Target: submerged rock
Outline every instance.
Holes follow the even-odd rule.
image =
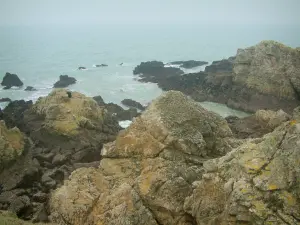
[[[37,89],[31,86],[27,86],[25,90],[26,91],[37,91]]]
[[[83,66],[79,67],[78,66],[78,70],[86,70],[86,67],[81,67]]]
[[[109,65],[105,64],[101,64],[99,65],[95,65],[95,67],[107,67]]]
[[[5,87],[4,89],[8,89],[14,86],[19,87],[23,86],[23,83],[20,79],[16,74],[12,74],[7,72],[3,78],[2,82],[1,83],[2,86],[6,86]]]
[[[115,142],[105,145],[102,151],[102,158],[99,169],[91,168],[79,169],[72,173],[70,180],[54,192],[50,200],[51,219],[57,223],[77,225],[86,223],[91,225],[96,224],[130,224],[134,225],[147,224],[193,224],[194,218],[184,211],[183,206],[186,197],[192,194],[192,182],[201,179],[202,170],[201,166],[206,159],[218,155],[223,155],[231,149],[230,141],[232,134],[225,120],[213,113],[207,111],[197,104],[189,99],[179,92],[167,92],[152,103],[141,116],[136,119],[126,130],[122,131]]]
[[[122,104],[126,106],[131,107],[138,109],[142,111],[145,110],[145,107],[140,103],[134,100],[130,99],[125,99],[121,101]]]
[[[59,79],[60,80],[56,82],[53,87],[56,88],[63,88],[76,83],[76,79],[74,77],[70,77],[67,75],[60,75]]]

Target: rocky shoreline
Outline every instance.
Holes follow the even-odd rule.
[[[253,47],[238,51],[236,57],[214,62],[202,72],[187,75],[179,68],[166,67],[162,62],[155,61],[142,63],[133,72],[141,81],[157,83],[165,92],[146,107],[131,99],[125,99],[121,102],[130,108],[125,109],[113,103],[105,103],[101,96],[88,97],[80,93],[58,88],[53,90],[48,96],[39,98],[37,102],[13,101],[0,113],[0,224],[28,224],[40,222],[64,225],[119,225],[123,224],[144,225],[260,224],[300,224],[300,218],[300,128],[300,100],[298,95],[300,88],[300,50],[292,49],[275,42],[263,42]],[[196,102],[205,100],[220,102],[255,114],[244,118],[230,117],[224,118],[203,108]],[[134,120],[125,131],[117,123],[122,120]],[[69,77],[61,77],[60,86],[67,87],[66,81],[77,82]],[[192,61],[189,65],[203,63]]]

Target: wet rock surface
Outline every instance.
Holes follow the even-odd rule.
[[[68,86],[76,83],[76,79],[72,77],[70,77],[67,75],[60,75],[59,79],[60,80],[56,82],[53,87],[56,88],[64,88]]]
[[[16,74],[12,74],[7,72],[3,78],[3,79],[1,83],[2,86],[5,86],[5,89],[8,89],[14,86],[19,87],[23,86],[23,82],[20,79]]]

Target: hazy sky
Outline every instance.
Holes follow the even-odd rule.
[[[240,24],[260,24],[291,25],[300,24],[300,0],[200,0],[100,0],[0,0],[0,25],[31,25],[62,24],[165,24],[188,23],[194,23],[201,24],[205,23]]]

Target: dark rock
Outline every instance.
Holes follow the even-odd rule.
[[[131,107],[138,109],[142,111],[145,110],[145,107],[140,103],[134,100],[130,99],[125,99],[121,101],[122,104],[126,106]]]
[[[22,196],[20,196],[12,200],[9,207],[9,210],[17,214],[18,215],[20,215],[20,213],[30,206],[30,200],[28,196],[24,195]]]
[[[2,89],[5,90],[11,89],[12,86],[6,86]]]
[[[76,83],[76,79],[72,77],[70,77],[67,75],[60,75],[59,81],[56,82],[53,87],[56,88],[63,88]]]
[[[52,160],[52,164],[55,165],[55,166],[64,164],[67,160],[67,157],[66,156],[61,154],[57,154],[57,156],[56,154]]]
[[[134,69],[133,73],[134,75],[138,75],[140,77],[139,81],[143,82],[147,82],[160,83],[160,81],[167,78],[179,76],[183,74],[184,72],[180,69],[179,68],[165,67],[164,66],[163,62],[155,61],[152,61],[148,62],[143,62]]]
[[[107,67],[109,65],[105,64],[102,64],[98,65],[94,65],[97,67]]]
[[[78,70],[85,70],[87,68],[85,67],[78,67]]]
[[[25,131],[24,116],[25,111],[32,107],[32,101],[16,100],[18,101],[13,101],[9,103],[5,109],[3,111],[3,119],[5,122],[7,127],[10,128],[17,127],[22,131],[24,132]]]
[[[41,181],[42,185],[46,187],[49,192],[50,189],[54,189],[56,186],[56,181],[50,177],[49,178],[48,174],[44,174],[41,179]]]
[[[48,215],[47,211],[44,204],[37,204],[35,207],[35,212],[33,216],[32,221],[33,223],[44,222],[49,222]]]
[[[9,98],[0,98],[0,102],[11,102],[11,99]]]
[[[1,83],[2,86],[10,87],[15,86],[19,87],[23,86],[23,83],[16,74],[11,74],[7,72],[4,77]]]
[[[120,63],[119,65],[121,66],[125,63]]]
[[[35,88],[31,86],[27,86],[25,90],[26,91],[37,91],[37,89],[35,89]]]
[[[32,196],[33,201],[38,202],[45,202],[47,200],[48,196],[47,194],[42,192],[39,192],[35,194]]]
[[[96,96],[92,98],[97,102],[99,106],[104,106],[105,104],[105,103],[102,97],[99,95],[100,96]]]
[[[108,103],[107,105],[106,103],[106,108],[111,115],[119,121],[126,120],[131,120],[135,117],[139,116],[140,115],[135,108],[131,108],[127,110],[125,110],[120,106],[116,104],[112,103]]]
[[[233,69],[233,61],[234,57],[232,57],[228,59],[224,59],[219,61],[213,61],[211,65],[207,66],[206,65],[205,72],[215,73],[220,72],[227,72],[231,73]]]
[[[168,63],[168,64],[175,65],[181,65],[179,66],[186,69],[190,69],[196,67],[202,66],[208,64],[208,62],[202,61],[189,60],[187,61],[176,61]]]

